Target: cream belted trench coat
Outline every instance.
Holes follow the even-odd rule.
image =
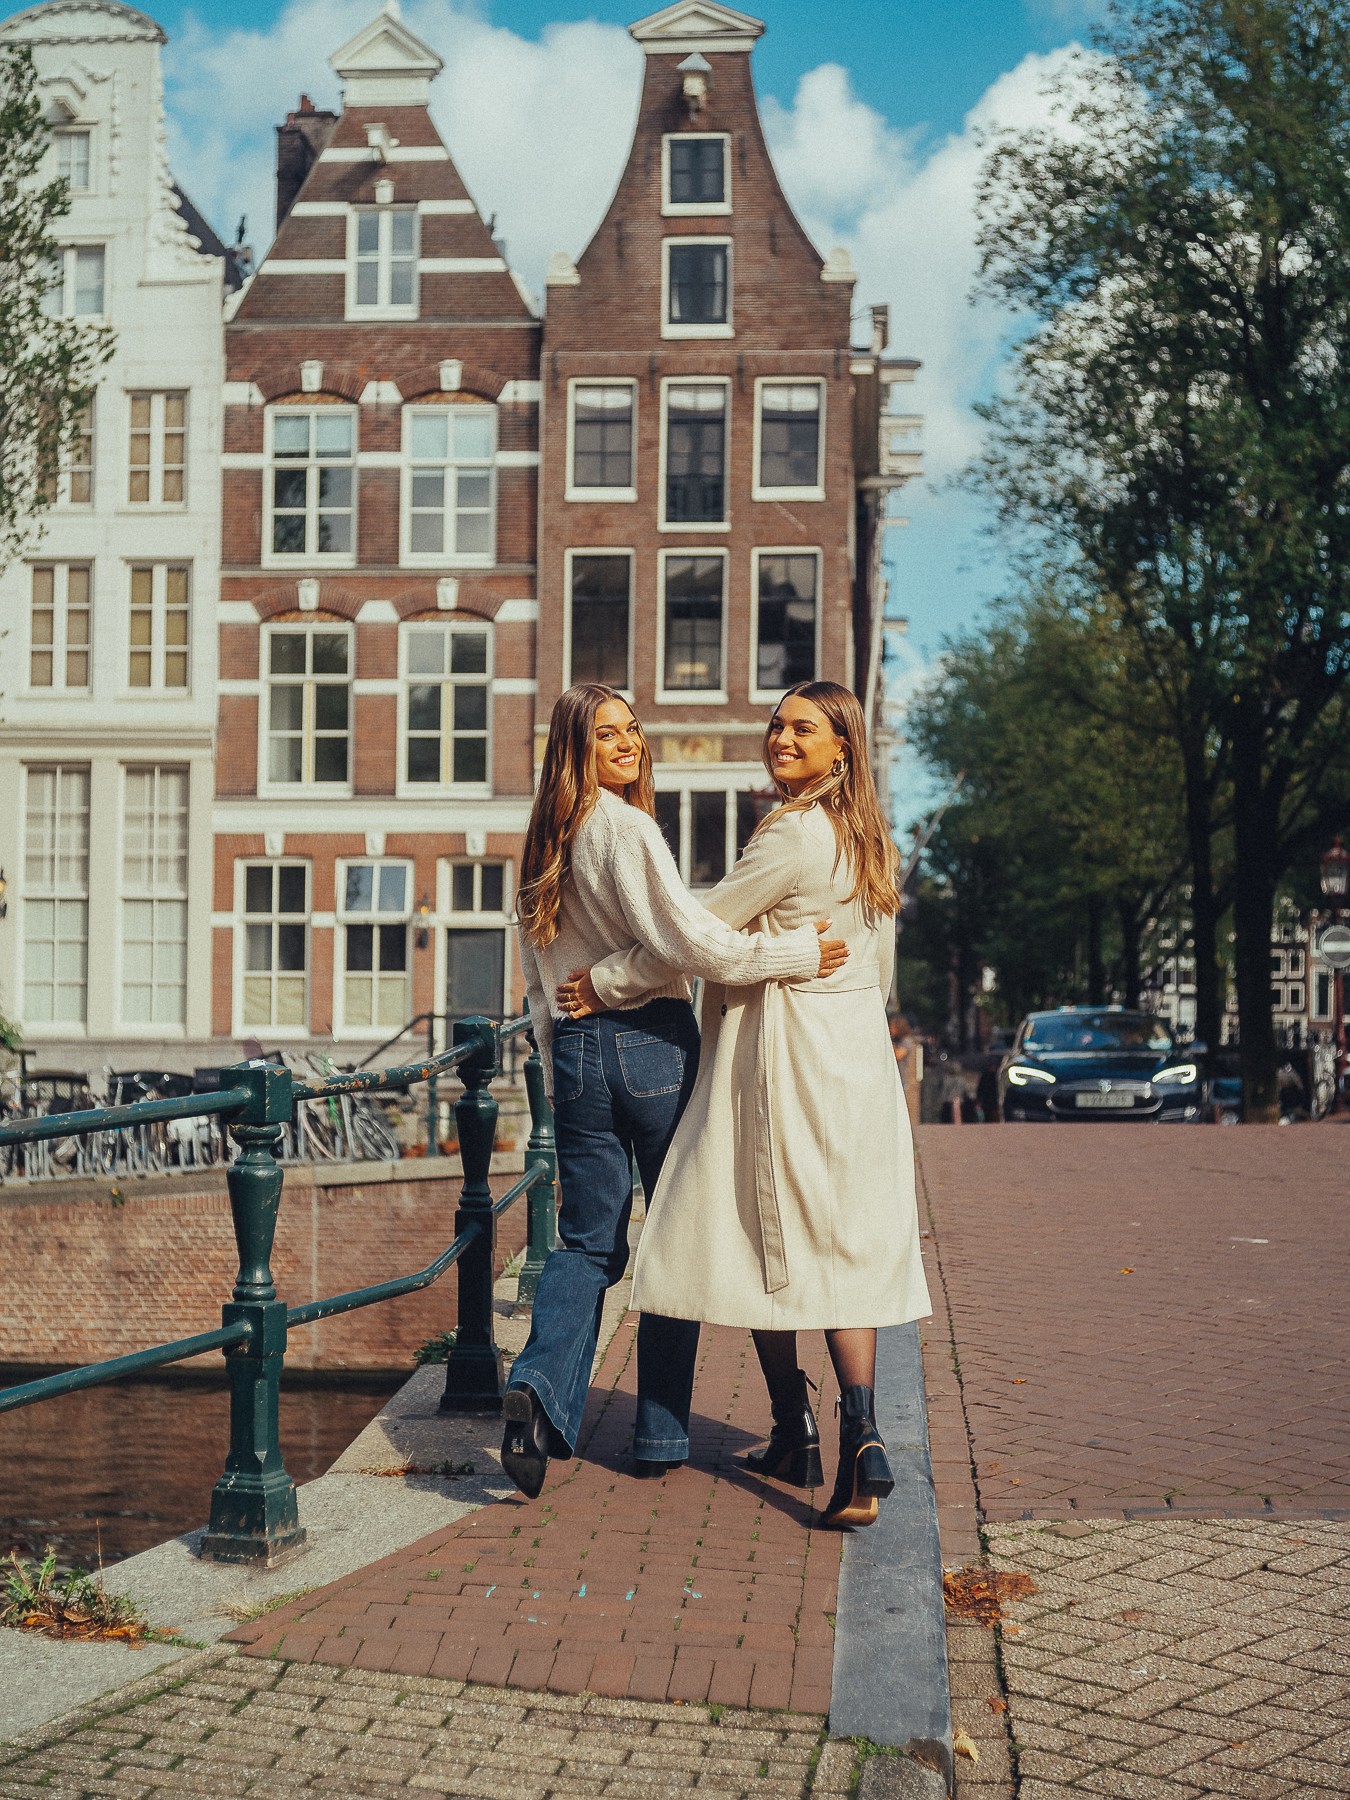
[[[632,1303],[638,1310],[732,1326],[778,1330],[879,1326],[908,1322],[932,1311],[920,1258],[912,1138],[884,1010],[894,959],[894,918],[874,915],[846,897],[853,883],[827,815],[816,808],[778,812],[753,838],[739,864],[703,901],[728,925],[776,934],[828,917],[849,947],[849,960],[830,978],[771,982],[751,987],[704,986],[699,1074],[649,1205],[636,1259]],[[596,964],[591,976],[605,1005],[625,1004],[670,973],[640,946]]]

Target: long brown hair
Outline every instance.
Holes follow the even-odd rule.
[[[899,910],[898,872],[899,856],[880,806],[870,764],[863,711],[852,691],[832,681],[809,681],[790,688],[779,703],[798,696],[820,709],[844,746],[842,771],[829,773],[795,797],[788,794],[772,768],[770,749],[771,718],[761,746],[764,764],[785,802],[783,811],[807,810],[818,803],[832,822],[840,856],[844,857],[855,884],[848,900],[860,900],[872,912],[891,916]]]
[[[597,683],[578,683],[562,693],[552,710],[539,780],[524,841],[517,911],[522,927],[533,944],[542,948],[556,939],[561,900],[570,869],[573,842],[580,827],[593,810],[599,794],[595,750],[595,722],[598,709],[608,700],[626,701],[616,689]],[[623,792],[624,801],[654,815],[655,807],[652,761],[646,738],[638,727],[639,775]]]

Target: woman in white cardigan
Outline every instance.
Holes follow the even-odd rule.
[[[650,1194],[697,1070],[698,1042],[686,975],[721,981],[804,980],[836,970],[847,956],[842,944],[821,942],[825,922],[800,921],[747,936],[722,924],[686,891],[655,819],[651,756],[629,704],[608,687],[585,683],[564,692],[554,709],[524,848],[518,905],[521,951],[532,1021],[553,1103],[561,1196],[557,1245],[539,1279],[528,1342],[513,1367],[504,1404],[503,1467],[525,1494],[538,1494],[550,1454],[572,1454],[589,1384],[604,1293],[625,1270],[633,1159]],[[635,1450],[639,1473],[661,1474],[687,1456],[688,1412],[698,1334],[697,1323],[663,1318],[653,1309],[638,1331],[639,1399]],[[567,970],[642,945],[661,972],[640,996],[586,1020],[553,1019],[552,994]]]
[[[820,1481],[819,1440],[794,1346],[797,1329],[824,1329],[840,1387],[840,1459],[826,1523],[869,1525],[893,1483],[874,1415],[875,1328],[927,1316],[931,1309],[920,1257],[911,1136],[884,1011],[893,971],[897,858],[872,785],[861,707],[848,689],[820,681],[795,687],[779,704],[765,734],[765,762],[786,803],[759,828],[734,871],[704,899],[728,925],[782,933],[827,912],[850,949],[847,963],[825,982],[711,983],[704,989],[700,1070],[648,1211],[635,1268],[633,1305],[667,1316],[753,1329],[775,1419],[770,1443],[750,1466],[808,1487]],[[614,955],[561,985],[562,1010],[583,1016],[591,1005],[626,1005],[668,973],[642,949]]]

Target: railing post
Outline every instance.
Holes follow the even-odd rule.
[[[454,1042],[475,1042],[475,1050],[458,1068],[465,1089],[455,1108],[464,1179],[454,1223],[456,1236],[477,1224],[477,1235],[458,1260],[458,1319],[455,1345],[448,1359],[442,1410],[466,1412],[499,1412],[504,1386],[503,1356],[495,1344],[493,1298],[496,1229],[488,1180],[498,1107],[488,1088],[497,1067],[497,1033],[488,1019],[476,1016],[455,1022]]]
[[[251,1337],[225,1351],[231,1394],[229,1451],[225,1469],[213,1492],[208,1529],[200,1553],[207,1560],[274,1565],[304,1545],[305,1533],[298,1520],[295,1486],[284,1465],[279,1440],[279,1386],[286,1343],[286,1306],[276,1295],[270,1262],[283,1182],[276,1151],[293,1106],[290,1071],[271,1064],[241,1064],[223,1072],[222,1081],[251,1090],[251,1099],[242,1117],[229,1127],[242,1152],[226,1172],[240,1268],[231,1301],[223,1307],[223,1324],[247,1321]]]
[[[531,1188],[528,1195],[528,1232],[526,1257],[519,1276],[517,1299],[521,1304],[533,1301],[544,1265],[556,1241],[556,1210],[555,1203],[556,1153],[552,1111],[545,1089],[543,1065],[534,1037],[530,1034],[531,1052],[523,1066],[532,1124],[526,1155],[526,1167],[543,1166],[547,1171],[547,1180]]]
[[[427,1082],[427,1127],[428,1135],[426,1157],[436,1157],[440,1155],[438,1128],[439,1122],[439,1103],[437,1077],[433,1072]],[[433,1011],[428,1016],[427,1028],[428,1048],[428,1061],[436,1057],[436,1015]]]

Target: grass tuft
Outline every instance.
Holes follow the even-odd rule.
[[[11,1551],[5,1583],[0,1595],[0,1625],[36,1632],[53,1638],[86,1641],[121,1641],[129,1644],[182,1642],[178,1632],[152,1626],[131,1597],[107,1592],[101,1571],[95,1577],[79,1569],[58,1577],[55,1552],[50,1551],[35,1565]]]

